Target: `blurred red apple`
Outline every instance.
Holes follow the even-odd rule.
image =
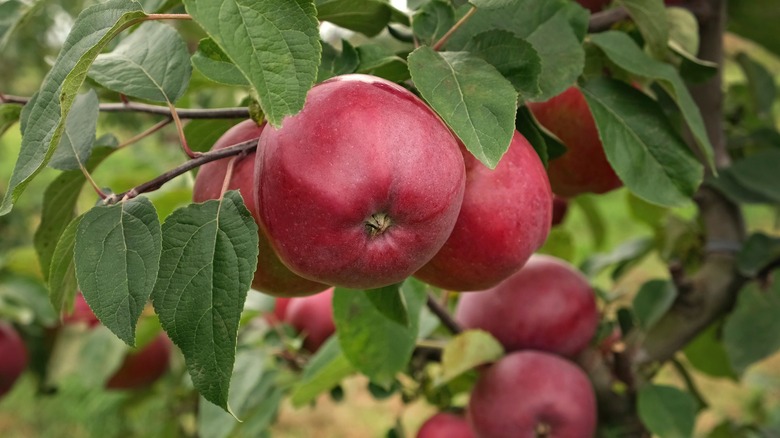
[[[27,366],[28,358],[27,350],[23,341],[13,326],[7,322],[0,321],[0,397],[9,392],[13,385]]]
[[[287,307],[283,320],[292,326],[304,335],[303,345],[309,351],[316,352],[320,347],[335,331],[332,303],[334,288],[330,288],[320,293],[311,296],[291,298]]]
[[[258,209],[261,221],[279,258],[294,272],[306,278],[328,284],[361,289],[377,288],[402,281],[429,261],[443,245],[456,222],[464,191],[465,169],[458,142],[442,120],[415,95],[397,84],[372,76],[355,74],[332,78],[310,89],[303,111],[285,119],[281,128],[267,127],[261,135],[257,164]]]
[[[546,255],[534,255],[521,270],[494,288],[483,291],[463,293],[460,297],[454,318],[466,328],[484,330],[490,333],[509,351],[533,349],[551,352],[566,356],[575,356],[587,346],[596,331],[599,319],[593,290],[584,276],[565,261]]]
[[[591,13],[595,13],[603,10],[606,6],[610,4],[612,0],[577,0],[577,2],[583,6],[591,11]]]
[[[552,226],[556,226],[563,222],[563,220],[568,210],[568,206],[569,202],[568,199],[557,196],[553,197],[552,222]]]
[[[588,438],[594,436],[597,422],[597,410],[594,392],[588,377],[572,362],[551,354],[531,350],[509,354],[488,368],[479,378],[473,389],[468,406],[468,419],[477,438],[506,438],[529,437],[564,438]]]
[[[522,267],[534,251],[538,249],[546,240],[551,224],[552,194],[544,166],[532,146],[520,133],[516,131],[509,148],[495,169],[491,170],[476,159],[472,154],[462,147],[466,169],[466,187],[462,205],[455,227],[447,241],[433,259],[416,272],[414,276],[432,285],[449,290],[480,290],[495,286]]]
[[[473,438],[474,436],[466,419],[455,414],[440,412],[429,418],[421,427],[417,434],[416,438]]]
[[[594,120],[581,91],[576,87],[571,87],[562,93],[544,102],[527,104],[529,108],[540,124],[559,138],[568,149],[564,154],[550,161],[547,171],[552,189],[555,194],[562,197],[573,197],[579,194],[590,192],[595,193],[604,193],[619,187],[622,183],[607,160]]]
[[[261,226],[259,232],[259,250],[257,268],[252,283],[253,288],[262,292],[277,296],[299,296],[308,295],[322,290],[328,286],[298,276],[284,266],[272,248]],[[205,164],[200,169],[196,178],[193,190],[193,201],[198,202],[221,198],[223,184],[231,157]],[[255,151],[235,163],[228,190],[239,190],[248,209],[258,222],[254,180]],[[211,150],[217,150],[259,137],[265,125],[258,126],[253,120],[245,120],[230,129],[216,141]]]

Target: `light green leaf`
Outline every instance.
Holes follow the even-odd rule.
[[[344,378],[356,372],[354,368],[343,354],[337,338],[332,336],[317,352],[307,364],[300,379],[293,388],[290,400],[294,407],[299,408],[311,402],[319,395],[339,384]]]
[[[426,3],[418,10],[414,14],[412,20],[412,29],[418,40],[423,44],[432,46],[436,42],[455,24],[455,12],[451,4],[442,0],[433,0]]]
[[[618,2],[624,6],[638,28],[651,52],[657,58],[662,59],[667,52],[667,44],[669,40],[669,25],[663,0],[618,0]]]
[[[214,41],[210,37],[200,40],[196,53],[191,58],[192,65],[205,76],[209,79],[215,82],[228,85],[243,86],[248,86],[249,84],[246,78],[230,59]]]
[[[637,407],[639,416],[643,423],[653,434],[663,438],[689,438],[693,435],[693,431],[696,415],[696,401],[691,395],[674,387],[649,384],[642,387],[638,392]]]
[[[59,144],[49,163],[50,167],[61,170],[70,170],[79,169],[84,166],[92,151],[96,137],[96,129],[99,112],[99,101],[96,93],[91,89],[88,93],[77,96],[73,104],[72,109],[66,120],[64,131]]]
[[[457,335],[448,342],[442,354],[442,375],[436,383],[440,385],[448,382],[466,372],[478,366],[496,361],[504,355],[504,348],[494,337],[487,332],[480,330],[467,330]]]
[[[175,102],[185,93],[191,74],[191,66],[186,44],[173,27],[159,22],[145,22],[134,32],[124,39],[120,43],[112,52],[99,55],[91,67],[89,76],[103,86],[113,91],[137,98],[158,102]]]
[[[106,382],[119,368],[127,352],[127,347],[105,327],[99,325],[91,328],[83,324],[67,324],[59,329],[46,371],[46,384],[50,387],[55,387],[66,379],[75,378],[83,387],[94,388],[103,388]]]
[[[327,43],[323,43],[323,48],[321,63],[318,70],[317,82],[321,82],[329,78],[345,74],[352,73],[358,68],[359,62],[358,51],[347,41],[342,39],[342,49],[339,53],[334,47]]]
[[[316,0],[317,18],[322,21],[327,21],[344,28],[365,34],[370,37],[375,36],[381,32],[387,25],[390,20],[391,14],[390,5],[384,1],[378,0]]]
[[[591,277],[595,276],[608,267],[614,265],[623,265],[629,263],[635,263],[640,260],[650,252],[653,248],[654,241],[648,237],[631,240],[625,242],[613,249],[611,253],[597,254],[591,256],[582,264],[581,269],[587,276]]]
[[[465,52],[436,52],[428,46],[421,46],[409,55],[408,60],[413,81],[423,97],[457,135],[472,154],[488,167],[494,168],[508,148],[513,135],[517,100],[517,94],[509,81],[502,76],[495,68],[480,58]]]
[[[49,298],[58,315],[65,311],[70,311],[73,307],[74,300],[78,287],[75,271],[74,252],[76,233],[83,216],[79,216],[68,223],[64,229],[59,233],[56,245],[52,244],[52,251],[48,258],[50,263],[45,270],[49,279]]]
[[[38,174],[51,158],[63,132],[65,119],[70,111],[74,99],[85,78],[90,65],[104,47],[113,37],[145,16],[138,2],[125,0],[111,0],[85,9],[77,18],[52,68],[44,79],[36,99],[30,102],[29,119],[35,121],[34,125],[26,126],[19,155],[6,193],[0,208],[0,215],[7,214],[31,180]]]
[[[281,2],[274,0],[191,0],[185,2],[186,10],[234,63],[257,93],[263,112],[272,126],[279,127],[284,117],[298,112],[304,105],[306,94],[316,80],[321,51],[316,11],[312,0],[293,0]]]
[[[739,292],[736,306],[727,319],[724,327],[723,340],[733,368],[737,373],[742,374],[748,366],[771,355],[780,349],[780,319],[776,318],[780,311],[780,283],[775,282],[764,291],[754,281],[745,287]]]
[[[19,120],[21,114],[22,106],[14,104],[0,104],[0,137],[15,123]]]
[[[661,280],[652,280],[643,284],[637,294],[634,298],[632,307],[634,312],[638,319],[641,327],[646,331],[653,327],[660,319],[671,307],[677,296],[677,289],[671,281]]]
[[[508,79],[519,93],[524,100],[541,94],[541,90],[539,84],[542,67],[540,57],[530,43],[517,37],[511,32],[500,30],[493,30],[476,35],[463,49],[480,57],[495,67],[502,75]]]
[[[403,295],[400,290],[400,284],[396,284],[381,288],[363,291],[368,299],[382,315],[382,316],[403,326],[408,327],[410,323],[407,306]]]
[[[228,393],[236,349],[237,332],[240,316],[255,269],[258,252],[258,232],[256,223],[244,205],[241,195],[236,191],[228,191],[221,200],[213,200],[198,204],[193,204],[175,211],[166,219],[162,227],[162,252],[159,274],[152,296],[154,307],[165,330],[184,355],[188,371],[195,387],[207,400],[228,411]]]
[[[698,145],[698,149],[706,158],[710,168],[714,169],[714,155],[712,146],[708,137],[702,116],[686,85],[672,66],[655,60],[647,56],[637,44],[626,33],[615,31],[608,31],[589,36],[592,42],[602,50],[610,60],[623,69],[634,75],[658,80],[660,84],[675,102],[679,108]]]
[[[676,132],[655,101],[627,84],[604,78],[600,78],[588,82],[582,89],[594,118],[608,160],[617,174],[629,190],[646,201],[665,206],[678,206],[687,204],[703,178],[703,168],[682,139]]]
[[[688,362],[699,371],[714,377],[724,377],[736,380],[737,376],[731,366],[727,352],[721,338],[721,331],[723,324],[719,322],[711,325],[685,346],[683,351]]]
[[[152,203],[146,197],[138,197],[115,205],[95,207],[83,215],[77,231],[74,252],[76,275],[80,289],[90,307],[101,322],[130,346],[135,346],[135,327],[154,286],[159,268],[161,248],[161,236],[159,220]]]

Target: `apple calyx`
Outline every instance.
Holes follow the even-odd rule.
[[[365,222],[366,231],[371,238],[376,237],[384,233],[390,226],[392,221],[389,216],[385,213],[375,213],[370,216]]]

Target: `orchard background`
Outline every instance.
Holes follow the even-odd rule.
[[[493,167],[503,156],[515,127],[526,136],[544,163],[555,162],[567,149],[533,117],[526,104],[544,101],[576,84],[586,93],[608,160],[624,187],[599,194],[583,193],[569,199],[569,210],[539,251],[570,261],[594,284],[601,322],[589,348],[574,359],[590,376],[599,402],[599,436],[724,437],[768,437],[780,435],[780,318],[780,287],[771,277],[780,260],[777,206],[780,201],[777,77],[780,73],[779,7],[776,0],[686,0],[617,0],[605,6],[589,3],[593,13],[568,0],[412,1],[391,5],[380,0],[224,1],[224,15],[213,12],[222,1],[65,2],[9,0],[0,2],[0,224],[0,319],[22,335],[28,359],[23,374],[0,400],[0,436],[302,436],[412,436],[437,409],[462,412],[480,369],[504,354],[492,338],[461,329],[451,316],[459,296],[410,279],[380,292],[335,290],[337,336],[312,355],[295,329],[272,319],[273,297],[248,290],[254,255],[251,250],[233,255],[244,263],[226,274],[240,283],[223,296],[213,291],[230,289],[219,281],[193,285],[211,293],[190,295],[195,310],[207,302],[228,310],[233,331],[178,341],[162,378],[135,390],[107,389],[132,345],[151,346],[162,330],[151,305],[140,305],[118,318],[110,315],[128,295],[146,303],[165,260],[146,270],[114,260],[98,265],[85,248],[116,245],[160,255],[160,224],[187,218],[207,222],[209,212],[192,210],[194,172],[182,165],[205,163],[204,154],[227,129],[250,116],[276,125],[301,109],[309,87],[330,77],[356,72],[375,75],[406,86],[425,99],[481,162]],[[144,215],[152,243],[129,230],[117,243],[103,225],[81,219],[121,215],[127,192]],[[103,324],[71,310],[79,288]],[[204,351],[227,351],[211,369],[192,368]],[[198,322],[185,315],[192,309],[162,307],[157,312],[183,311],[176,323],[190,328]],[[249,224],[230,239],[257,243]],[[87,267],[108,283],[77,276]],[[348,305],[362,309],[363,318],[346,318]],[[485,108],[485,113],[458,113],[461,106]],[[233,155],[257,146],[251,140],[232,150]],[[131,286],[112,288],[122,278]],[[129,251],[108,252],[123,259]],[[222,409],[229,406],[241,424]],[[381,292],[386,300],[365,298]]]

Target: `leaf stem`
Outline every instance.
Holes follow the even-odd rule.
[[[441,48],[448,40],[451,36],[456,31],[476,13],[477,9],[475,6],[471,6],[468,12],[457,22],[436,42],[432,48],[438,52]]]
[[[81,162],[80,160],[77,160],[81,171],[89,183],[97,194],[102,200],[106,200],[109,196],[104,192],[103,192],[94,180],[91,175]]]
[[[227,191],[231,181],[236,161],[241,158],[241,155],[236,155],[231,158],[228,164],[227,170],[225,176],[223,180],[223,184],[220,193],[220,197],[221,199],[226,191]]]
[[[144,131],[134,136],[129,139],[118,145],[116,149],[120,149],[135,143],[148,136],[158,131],[172,122],[174,120],[170,117],[169,117],[161,121]]]
[[[154,20],[190,20],[192,19],[191,15],[187,14],[176,14],[170,13],[166,14],[148,14],[144,19],[145,21]]]
[[[427,300],[427,307],[439,318],[442,323],[451,333],[456,334],[461,333],[463,329],[454,319],[444,307],[437,301],[435,297],[428,293]]]
[[[180,142],[183,149],[186,154],[191,158],[196,158],[203,153],[192,151],[187,144],[186,137],[183,130],[183,126],[179,117],[176,109],[174,105],[170,102],[168,102],[168,106],[171,112],[172,117],[178,132]]]
[[[682,363],[678,359],[674,358],[670,360],[670,361],[676,371],[683,380],[688,390],[697,401],[699,404],[699,409],[706,409],[709,405],[700,392],[691,375]]]

